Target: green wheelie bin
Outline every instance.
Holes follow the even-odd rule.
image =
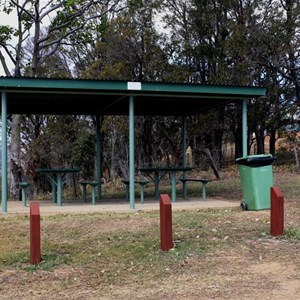
[[[247,210],[259,210],[270,209],[270,189],[273,185],[273,175],[272,164],[276,158],[270,154],[268,155],[263,154],[259,155],[251,155],[244,157],[236,159],[236,162],[239,166],[240,175],[242,187],[243,196],[243,200],[241,203],[241,208]]]

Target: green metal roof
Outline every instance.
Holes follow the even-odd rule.
[[[165,115],[187,115],[200,113],[214,107],[220,106],[233,101],[264,96],[266,93],[266,89],[261,87],[228,85],[214,85],[163,83],[112,81],[69,79],[27,78],[5,77],[0,77],[0,91],[7,93],[8,113],[33,114],[68,114],[93,115],[97,114],[110,115],[127,115],[129,110],[128,100],[130,95],[134,95],[134,111],[135,115],[150,115],[154,116]]]

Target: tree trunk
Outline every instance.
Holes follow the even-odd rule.
[[[276,144],[276,132],[275,128],[271,128],[270,133],[269,149],[270,154],[275,155],[276,153],[275,142]]]
[[[22,180],[23,174],[23,170],[21,164],[21,141],[20,137],[21,123],[22,115],[12,115],[12,121],[11,125],[12,127],[11,132],[10,155],[10,159],[9,163],[10,169],[10,198],[14,200],[20,199],[20,193],[19,184]]]
[[[295,158],[296,166],[297,173],[300,173],[299,160],[297,151],[297,147],[295,143],[294,143],[293,147],[294,153]]]
[[[242,157],[243,153],[242,152],[242,146],[243,142],[242,135],[242,131],[241,124],[238,123],[233,129],[232,131],[234,136],[235,150],[235,159]]]
[[[255,133],[257,148],[257,154],[264,154],[264,138],[263,134],[258,126],[255,126]]]
[[[111,163],[110,168],[110,176],[112,180],[114,180],[116,176],[117,163],[116,160],[116,150],[115,148],[117,136],[116,138],[116,130],[113,125],[112,131],[111,142],[111,152],[110,159]]]
[[[217,179],[221,179],[220,175],[218,171],[218,169],[212,156],[209,150],[210,149],[205,148],[207,149],[203,149],[203,152],[207,157],[209,161],[215,175]]]
[[[214,129],[214,134],[212,142],[213,149],[212,147],[212,153],[213,159],[218,170],[220,169],[222,158],[223,160],[222,153],[223,134],[223,130],[219,128],[218,127],[215,131]]]
[[[143,157],[141,163],[140,161],[140,166],[142,167],[149,166],[151,163],[151,158],[153,157],[152,144],[153,143],[152,136],[152,117],[144,117],[143,130],[141,134],[142,134],[142,141]],[[139,146],[137,146],[137,149],[139,149]]]

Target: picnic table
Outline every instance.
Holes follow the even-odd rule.
[[[155,186],[155,199],[158,200],[159,198],[159,183],[164,176],[168,173],[172,174],[171,175],[171,198],[172,202],[176,202],[176,173],[179,172],[183,172],[190,171],[194,168],[190,167],[181,167],[167,166],[165,167],[156,167],[140,168],[139,171],[143,173],[153,181]]]
[[[70,173],[72,174],[81,172],[79,168],[61,168],[41,169],[42,168],[35,170],[38,172],[47,176],[47,178],[50,182],[52,185],[53,202],[58,204],[58,206],[62,206],[62,191],[63,179],[66,174]]]

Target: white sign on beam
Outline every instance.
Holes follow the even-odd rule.
[[[127,89],[130,90],[141,90],[141,82],[127,82]]]

